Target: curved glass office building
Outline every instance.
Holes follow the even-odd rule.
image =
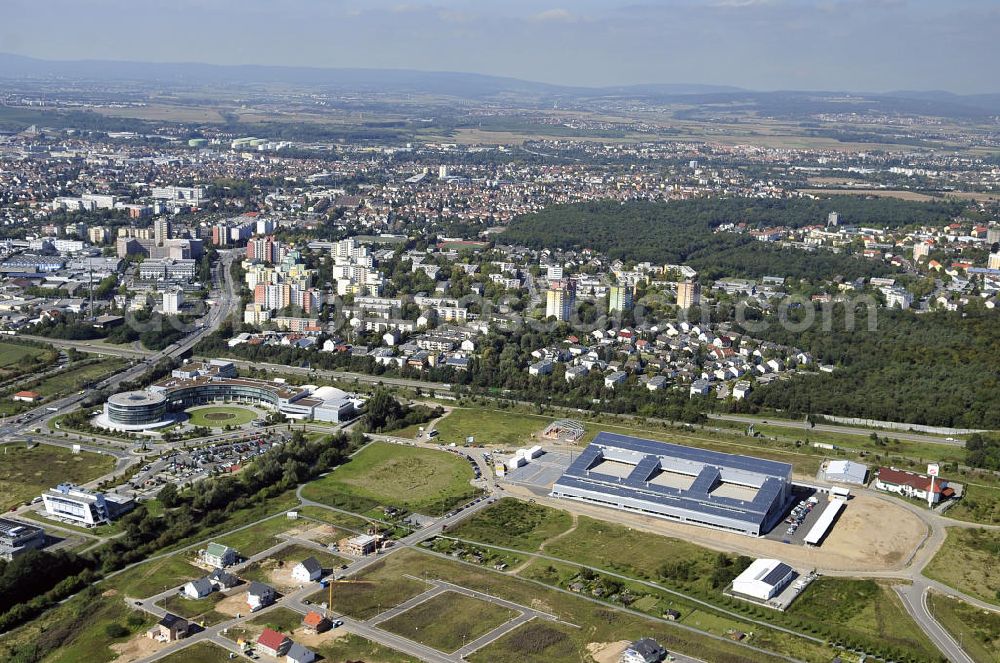
[[[113,427],[129,430],[137,430],[164,425],[169,422],[167,414],[167,400],[164,395],[147,391],[128,391],[111,396],[105,406],[105,415],[108,423]]]

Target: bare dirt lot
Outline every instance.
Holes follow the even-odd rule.
[[[122,643],[116,643],[111,645],[111,649],[118,654],[115,663],[132,663],[152,655],[167,646],[168,643],[161,642],[147,637],[143,632]]]
[[[928,532],[926,525],[916,516],[901,506],[863,493],[855,496],[841,514],[830,533],[819,547],[793,545],[664,520],[576,502],[539,496],[522,487],[512,485],[507,488],[509,495],[532,499],[555,508],[629,526],[660,535],[683,539],[711,549],[754,556],[779,558],[797,568],[825,571],[894,571],[903,569],[909,564],[912,555],[922,544]]]
[[[587,644],[587,651],[596,663],[618,663],[624,650],[629,646],[630,642],[627,639],[622,641],[603,643],[596,642]]]
[[[216,605],[213,609],[218,613],[230,616],[235,616],[238,614],[246,615],[251,611],[246,600],[246,590],[239,591],[225,598]]]

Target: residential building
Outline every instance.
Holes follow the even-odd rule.
[[[315,611],[311,611],[305,615],[302,621],[302,626],[306,629],[314,633],[321,633],[329,630],[332,626],[331,621],[321,614]]]
[[[184,299],[183,290],[179,288],[171,288],[163,292],[162,299],[162,313],[169,315],[176,315],[180,313]]]
[[[162,642],[173,642],[185,638],[188,634],[189,626],[189,622],[185,619],[170,613],[166,613],[153,628],[147,631],[147,637]]]
[[[233,574],[228,572],[221,568],[217,568],[207,577],[214,587],[220,590],[227,590],[237,586],[241,582],[239,578]]]
[[[285,635],[266,626],[256,642],[256,647],[259,652],[275,657],[283,656],[288,650],[293,642]]]
[[[609,299],[608,308],[609,312],[624,312],[629,310],[633,307],[634,287],[622,285],[617,285],[609,287]]]
[[[213,584],[208,577],[204,577],[190,581],[183,586],[182,591],[184,595],[191,599],[199,599],[209,595],[214,591]]]
[[[316,658],[315,654],[310,650],[304,646],[298,643],[292,643],[290,647],[288,648],[286,656],[286,663],[313,663]]]
[[[296,581],[304,583],[318,580],[322,575],[322,567],[315,557],[308,557],[297,564],[292,571],[292,576]]]
[[[666,657],[667,651],[654,640],[650,638],[642,638],[629,645],[622,654],[621,663],[658,663]]]
[[[219,543],[211,542],[206,547],[202,554],[202,561],[206,564],[214,568],[224,568],[234,565],[237,561],[238,555],[237,551],[232,548]]]
[[[350,556],[361,557],[374,553],[377,549],[377,538],[372,535],[358,535],[344,540],[340,542],[340,549]]]
[[[699,305],[700,301],[701,290],[700,285],[697,281],[686,280],[677,283],[677,306],[682,310],[686,310]]]
[[[247,604],[249,605],[251,612],[258,610],[271,604],[276,600],[276,593],[275,589],[266,584],[254,581],[250,583],[247,593]]]
[[[546,294],[546,317],[553,317],[560,321],[566,321],[570,320],[575,305],[576,291],[575,281],[566,279],[551,282]]]

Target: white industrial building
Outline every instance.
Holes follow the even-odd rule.
[[[822,478],[827,481],[833,482],[848,483],[865,486],[868,472],[868,468],[866,465],[846,460],[832,460],[824,463],[821,468]]]
[[[131,497],[90,491],[72,484],[62,484],[46,491],[42,496],[46,512],[50,516],[88,526],[94,526],[108,523],[135,507],[135,502]]]
[[[163,314],[178,315],[184,300],[183,295],[183,291],[178,288],[167,290],[163,292],[162,307]]]
[[[777,559],[757,559],[732,582],[732,594],[760,601],[768,601],[783,590],[797,575],[791,567]]]

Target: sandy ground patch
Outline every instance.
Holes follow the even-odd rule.
[[[294,641],[312,649],[319,647],[348,635],[348,632],[342,628],[329,630],[318,634],[304,628],[297,628],[290,636]]]
[[[626,640],[607,643],[589,643],[586,647],[588,652],[596,663],[618,663],[624,650],[629,646],[630,641]]]
[[[109,647],[119,655],[114,659],[115,663],[131,663],[147,657],[166,647],[169,643],[162,642],[146,637],[145,633],[143,632],[124,642],[113,644]]]
[[[114,589],[108,589],[101,594],[101,596],[106,598],[115,596],[118,594],[118,590]]]
[[[546,602],[542,600],[534,597],[531,601],[530,606],[532,608],[539,611],[544,612],[551,614],[555,614],[555,613],[551,605]]]
[[[784,544],[779,541],[751,537],[699,527],[572,501],[539,496],[521,486],[507,485],[504,489],[511,495],[534,500],[548,506],[665,536],[683,539],[711,549],[753,556],[778,558],[799,569],[816,569],[822,571],[898,571],[908,566],[913,554],[924,542],[928,529],[922,520],[902,506],[869,494],[857,493],[844,510],[830,533],[820,547]]]
[[[301,584],[292,577],[292,572],[294,567],[293,563],[286,562],[283,567],[276,567],[274,560],[266,560],[262,563],[266,571],[271,585],[281,593],[285,594],[292,590],[299,588]],[[268,565],[274,567],[267,570]]]
[[[214,610],[219,613],[230,616],[236,616],[237,614],[246,615],[250,613],[250,608],[246,600],[246,591],[241,591],[225,598],[215,605]]]

